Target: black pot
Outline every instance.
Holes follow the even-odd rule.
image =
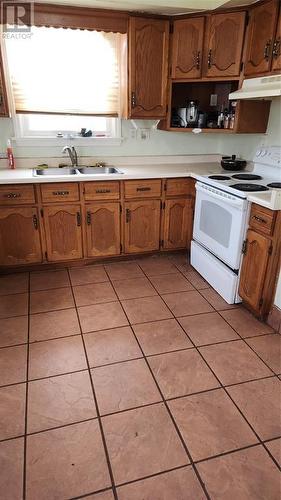
[[[226,156],[222,157],[221,164],[222,168],[229,171],[239,171],[243,170],[246,166],[247,164],[246,160],[238,159],[237,160],[236,155],[232,155],[230,158],[230,156]]]

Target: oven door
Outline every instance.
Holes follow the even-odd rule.
[[[239,269],[241,257],[242,244],[244,235],[246,219],[247,201],[243,199],[211,186],[198,182],[196,184],[196,195],[195,214],[193,234],[193,239],[201,244],[221,260],[227,264],[231,269],[235,270]]]

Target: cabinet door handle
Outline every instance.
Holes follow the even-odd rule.
[[[64,196],[69,195],[69,191],[55,191],[51,193],[55,196]]]
[[[86,222],[87,220],[87,225],[91,225],[91,212],[89,211],[87,211]]]
[[[130,209],[126,209],[126,223],[129,223],[131,219],[131,213]]]
[[[257,221],[258,222],[262,222],[260,223],[266,224],[267,222],[266,220],[261,217],[254,215],[253,214],[252,219],[253,219]]]
[[[150,191],[151,189],[151,187],[140,187],[135,190],[138,192]]]
[[[81,226],[81,214],[82,213],[78,212],[76,213],[77,225],[77,226]]]
[[[209,49],[208,56],[207,65],[208,63],[208,68],[211,68],[212,64],[212,49]]]
[[[273,50],[272,54],[275,59],[277,59],[279,57],[280,53],[280,46],[281,42],[280,37],[279,38],[275,40],[273,46]]]
[[[271,44],[271,40],[269,39],[266,43],[264,49],[264,58],[267,62],[269,59],[270,50]]]
[[[199,69],[200,69],[200,51],[197,52],[196,63],[196,68]]]
[[[4,195],[5,198],[13,199],[12,198],[14,199],[15,198],[20,198],[21,196],[21,194],[19,193],[15,193],[11,192]]]
[[[131,104],[132,108],[136,107],[136,96],[135,92],[132,92],[131,95]]]
[[[37,231],[38,228],[38,219],[36,215],[34,214],[32,218],[34,227]]]

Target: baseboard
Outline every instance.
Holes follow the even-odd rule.
[[[281,333],[281,310],[275,305],[273,305],[272,309],[269,314],[267,319],[267,323],[278,332]]]

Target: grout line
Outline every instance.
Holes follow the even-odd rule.
[[[31,305],[30,300],[30,273],[28,273],[28,321],[27,344],[27,353],[26,360],[27,358],[26,373],[26,384],[25,417],[24,440],[24,446],[23,469],[23,500],[25,500],[26,496],[27,476],[26,464],[27,456],[27,434],[28,412],[28,391],[29,385],[28,387],[29,369],[29,346],[30,324],[30,309]]]

